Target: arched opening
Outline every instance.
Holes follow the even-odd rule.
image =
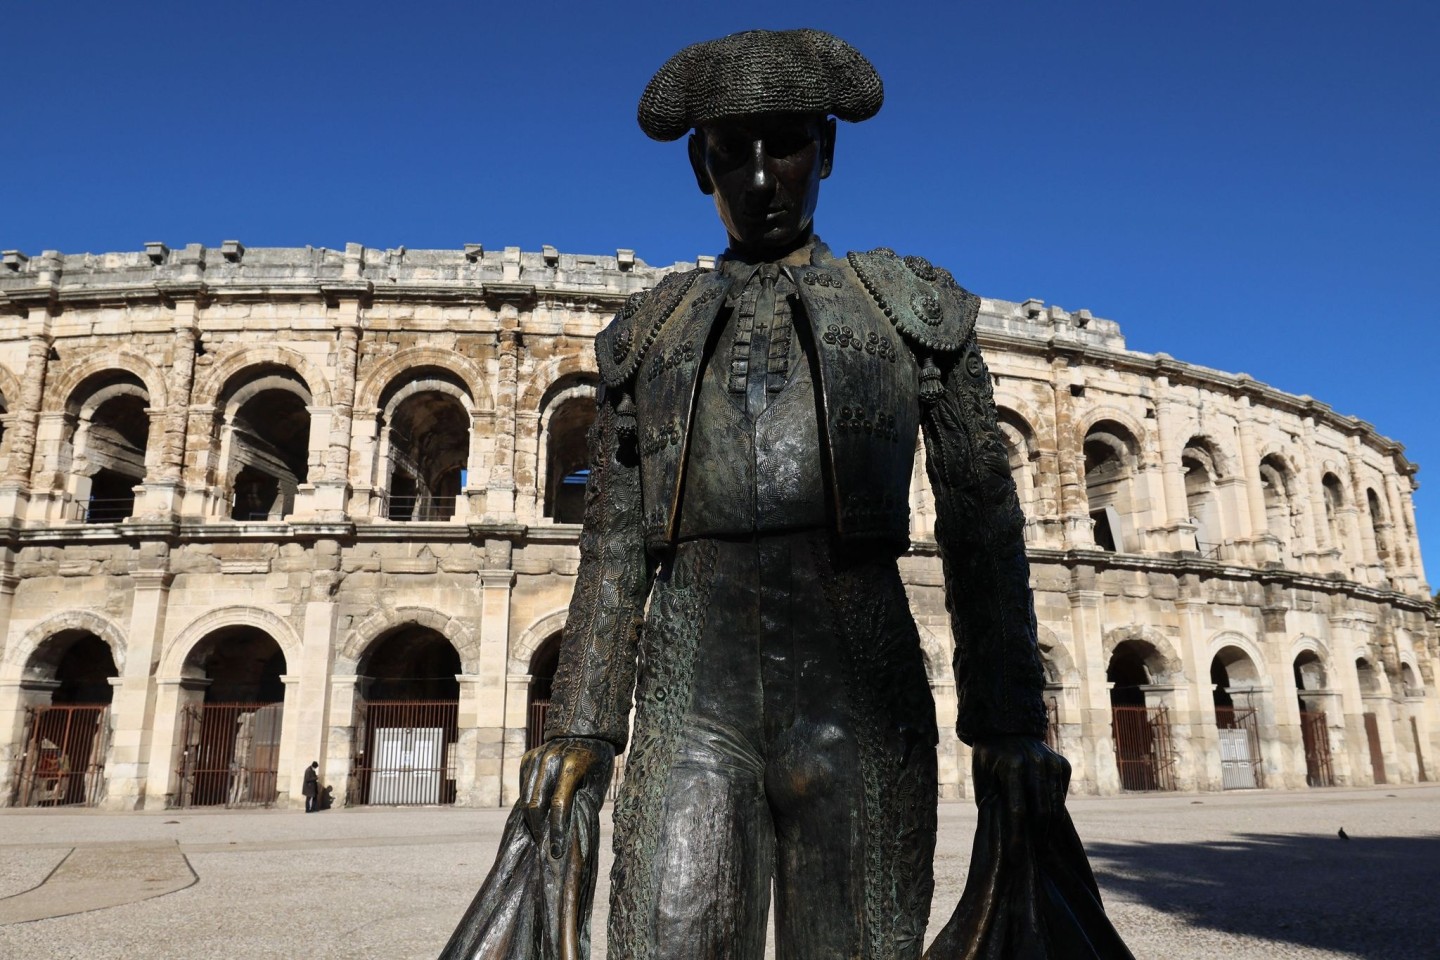
[[[1362,714],[1373,778],[1373,782],[1378,785],[1388,783],[1380,737],[1378,716],[1367,705]],[[1363,699],[1380,695],[1382,691],[1380,678],[1374,666],[1364,657],[1359,657],[1355,663],[1360,692]]]
[[[1300,537],[1298,509],[1293,496],[1293,475],[1281,458],[1271,453],[1262,459],[1259,467],[1262,496],[1265,507],[1266,523],[1269,534],[1280,541],[1282,558],[1290,555],[1292,538],[1298,543]]]
[[[1424,697],[1424,689],[1414,668],[1407,662],[1401,662],[1401,677],[1404,696],[1409,697]]]
[[[1259,723],[1260,674],[1255,663],[1245,651],[1235,646],[1225,646],[1212,659],[1210,671],[1221,758],[1223,789],[1244,789],[1263,787],[1263,778]]]
[[[457,650],[444,635],[433,629],[414,623],[395,628],[377,639],[359,665],[357,715],[349,802],[370,805],[451,804],[456,798],[454,752],[458,736],[459,675],[463,667]]]
[[[564,401],[549,415],[545,443],[546,457],[544,515],[559,523],[583,523],[584,491],[589,472],[587,436],[595,418],[596,408],[593,398],[575,397]]]
[[[1133,639],[1120,642],[1112,654],[1107,669],[1112,709],[1112,734],[1121,788],[1128,791],[1174,790],[1173,765],[1174,761],[1168,714],[1165,706],[1149,704],[1146,693],[1163,671],[1163,659],[1153,645],[1143,640]]]
[[[381,433],[386,495],[383,513],[387,519],[399,521],[445,521],[454,517],[459,496],[464,488],[470,447],[470,414],[466,404],[470,396],[463,384],[449,371],[430,369],[415,372],[415,376],[382,396]]]
[[[539,646],[531,659],[529,671],[530,678],[528,690],[527,735],[526,750],[532,749],[543,742],[545,721],[550,701],[554,676],[558,667],[559,655],[564,632],[557,632]]]
[[[1388,527],[1379,496],[1373,488],[1367,488],[1366,493],[1367,508],[1369,516],[1374,547],[1377,557],[1382,564],[1386,564],[1390,556],[1390,546],[1388,536]]]
[[[1329,542],[1331,548],[1344,552],[1345,544],[1341,526],[1339,512],[1344,505],[1343,487],[1338,477],[1332,473],[1326,473],[1322,479],[1323,496]]]
[[[1214,454],[1208,443],[1201,438],[1194,438],[1183,450],[1181,460],[1186,496],[1186,508],[1189,521],[1195,525],[1196,550],[1204,557],[1218,559],[1220,546],[1224,538],[1216,481],[1221,478]]]
[[[1324,662],[1313,650],[1304,650],[1297,655],[1293,664],[1293,674],[1299,702],[1302,738],[1307,770],[1307,785],[1314,787],[1327,787],[1335,784],[1326,714],[1320,696],[1307,696],[1307,694],[1327,690],[1327,678]]]
[[[1016,488],[1018,500],[1027,519],[1032,518],[1037,511],[1034,466],[1038,453],[1029,424],[1018,414],[1006,408],[997,408],[997,421],[1005,446],[1010,473]]]
[[[1089,430],[1083,445],[1085,484],[1089,515],[1093,523],[1093,533],[1096,544],[1100,549],[1113,552],[1130,552],[1136,548],[1138,531],[1133,489],[1135,476],[1138,471],[1137,445],[1134,439],[1124,427],[1112,421],[1101,421]]]
[[[27,662],[22,687],[27,704],[20,760],[14,794],[18,806],[96,805],[104,797],[104,773],[110,738],[109,708],[113,695],[112,681],[118,674],[110,648],[99,636],[83,630],[61,631],[43,642]]]
[[[184,807],[224,805],[228,807],[269,806],[276,798],[286,659],[278,643],[265,631],[249,625],[234,625],[213,631],[195,645],[182,667],[181,750],[176,806]]]
[[[68,447],[71,490],[85,523],[114,523],[133,515],[136,486],[144,482],[149,428],[149,399],[143,382],[132,373],[112,371],[90,378],[78,389],[67,406],[66,436],[62,446],[62,461]]]
[[[275,365],[246,372],[244,380],[235,380],[223,396],[222,449],[226,459],[224,487],[232,519],[244,521],[278,520],[293,512],[298,487],[308,481],[311,395],[303,380],[291,370]]]

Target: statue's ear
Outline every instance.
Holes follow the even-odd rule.
[[[821,142],[822,154],[821,161],[820,178],[824,179],[829,177],[832,171],[837,130],[835,117],[831,117],[826,120]]]
[[[702,193],[708,196],[714,194],[714,186],[705,167],[703,135],[697,130],[690,133],[688,140],[688,153],[693,172],[696,178],[697,185]]]

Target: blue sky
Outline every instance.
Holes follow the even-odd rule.
[[[1440,4],[1393,2],[1008,2],[775,4],[577,3],[152,3],[11,2],[0,6],[5,42],[0,64],[0,249],[81,251],[136,250],[145,241],[294,245],[456,248],[467,242],[601,253],[628,246],[655,265],[717,251],[724,243],[708,201],[693,188],[681,144],[653,144],[634,125],[634,105],[646,80],[668,55],[687,43],[750,27],[820,26],[850,40],[878,65],[888,102],[874,121],[840,129],[835,176],[825,185],[816,227],[835,248],[891,247],[928,256],[984,296],[1039,299],[1120,321],[1131,347],[1250,375],[1371,421],[1427,467],[1417,501],[1423,549],[1440,552],[1440,429],[1435,428],[1440,267]]]

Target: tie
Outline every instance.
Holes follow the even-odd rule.
[[[758,275],[760,286],[755,303],[753,324],[747,368],[746,411],[752,421],[756,420],[765,409],[768,402],[767,386],[769,363],[770,342],[775,310],[775,291],[779,268],[773,264],[765,264],[760,268]]]

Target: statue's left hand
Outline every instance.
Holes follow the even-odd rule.
[[[993,794],[998,796],[1012,823],[1023,823],[1042,835],[1064,807],[1071,771],[1069,761],[1053,751],[1040,739],[1023,736],[1001,736],[976,740],[973,751],[973,770],[978,802]]]

